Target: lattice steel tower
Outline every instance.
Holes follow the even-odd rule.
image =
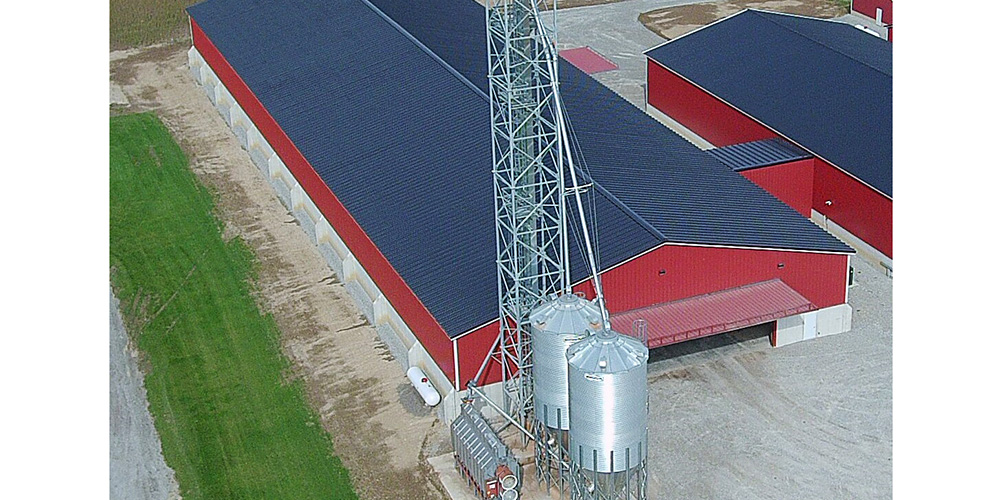
[[[488,77],[491,106],[493,172],[495,196],[500,333],[490,358],[500,365],[505,397],[503,404],[507,414],[531,429],[532,393],[532,358],[528,313],[546,297],[568,287],[567,244],[564,228],[565,214],[562,139],[557,122],[560,118],[556,106],[557,80],[552,31],[544,25],[540,13],[541,0],[487,0],[487,39],[489,63]]]

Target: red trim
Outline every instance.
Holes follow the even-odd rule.
[[[499,333],[499,322],[495,320],[488,324],[474,330],[457,339],[460,371],[460,390],[466,389],[468,383],[477,373]],[[500,366],[493,362],[488,368],[479,384],[481,386],[501,381]]]
[[[290,139],[220,52],[193,19],[190,20],[194,45],[222,82],[259,130],[321,212],[333,226],[369,275],[450,380],[455,378],[452,341],[444,330],[395,270]]]

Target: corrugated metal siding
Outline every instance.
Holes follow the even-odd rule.
[[[740,110],[747,113],[816,154],[832,162],[889,196],[892,192],[892,44],[843,23],[749,10],[648,51],[647,56]],[[668,98],[655,89],[656,75],[651,70],[650,95]]]
[[[682,78],[651,58],[647,58],[647,103],[680,123],[715,146],[720,147],[778,137],[776,133]]]
[[[475,296],[463,293],[470,283],[493,283],[495,279],[492,186],[489,143],[488,104],[361,2],[346,2],[333,12],[313,1],[256,3],[255,9],[237,8],[232,1],[216,0],[190,8],[193,18],[205,24],[233,64],[281,126],[274,129],[295,139],[287,143],[320,175],[317,187],[300,180],[307,189],[333,191],[365,233],[452,337],[496,317],[496,287],[478,287]],[[603,253],[606,265],[617,263],[659,242],[618,206],[596,191],[592,194],[602,234],[609,243]],[[585,272],[579,254],[573,254],[578,276]],[[365,252],[351,248],[363,260]],[[344,217],[329,217],[332,224]]]
[[[845,303],[845,296],[848,255],[820,253],[686,246],[667,244],[603,274],[602,284],[604,288],[609,311],[613,314],[654,304],[672,301],[779,278],[819,308]],[[592,289],[588,283],[574,288],[593,297]]]
[[[757,325],[807,311],[817,309],[814,305],[780,280],[772,280],[625,312],[612,316],[612,325],[617,331],[629,333],[635,320],[642,319],[647,322],[648,346],[652,348]]]
[[[460,295],[469,284],[495,281],[487,103],[436,61],[361,2],[341,2],[335,6],[318,0],[239,2],[232,0],[214,0],[191,7],[190,12],[289,138],[288,148],[300,152],[320,177],[299,179],[311,191],[331,190],[442,327],[453,337],[495,317],[496,301],[494,287],[483,288],[481,296]],[[666,229],[667,237],[682,241],[801,247],[849,252],[848,248],[776,203],[755,193],[755,188],[568,64],[562,64],[568,108],[575,108],[576,124],[583,146],[593,150],[592,171],[599,182],[613,184],[620,200],[639,206],[629,210],[599,193],[595,194],[603,266],[613,265],[658,242],[635,217],[638,212]],[[461,40],[462,21],[452,26],[453,11],[424,25],[446,41]],[[478,14],[470,26],[483,28],[483,9],[474,3],[465,9]],[[473,60],[450,48],[445,59],[474,65]],[[618,134],[606,134],[606,121],[625,124]],[[638,190],[627,181],[644,174],[648,185]],[[671,175],[629,167],[628,163],[644,163]],[[729,203],[711,196],[734,198]],[[257,125],[270,137],[269,127]],[[594,165],[610,165],[605,171]]]
[[[853,234],[871,245],[892,259],[892,243],[893,213],[892,200],[874,191],[838,169],[820,159],[815,159],[814,170],[814,188],[812,204],[813,208]],[[832,202],[827,206],[826,201]]]
[[[671,245],[666,244],[602,274],[602,279],[609,311],[614,315],[633,310],[777,279],[818,309],[845,303],[848,255],[784,251]],[[494,322],[458,339],[462,388],[479,368],[498,332],[498,324]],[[592,300],[595,296],[591,282],[587,281],[574,286],[574,291],[583,293]],[[488,382],[499,381],[499,369],[493,366]],[[729,330],[717,330],[707,334],[721,333]]]
[[[467,384],[477,373],[483,361],[489,353],[489,350],[499,333],[499,321],[494,321],[457,339],[459,352],[460,378],[461,390],[467,389]],[[493,362],[485,373],[483,378],[480,382],[480,386],[501,381],[501,374],[499,366]]]
[[[707,150],[708,153],[728,166],[735,171],[739,171],[779,164],[812,157],[812,155],[798,147],[780,138],[774,138],[744,143],[736,144],[729,146]]]
[[[771,166],[740,171],[742,175],[770,193],[806,217],[810,217],[813,204],[814,164],[814,158],[809,158]]]
[[[593,179],[616,196],[628,207],[664,235],[667,241],[675,242],[833,251],[851,251],[848,247],[691,144],[577,68],[565,62],[560,65],[564,101]]]

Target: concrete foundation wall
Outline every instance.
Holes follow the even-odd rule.
[[[196,83],[203,85],[202,71],[204,64],[204,62],[199,52],[192,46],[187,53],[188,65],[192,75]]]
[[[811,220],[844,241],[857,251],[859,256],[865,259],[879,267],[885,271],[887,275],[892,276],[892,259],[869,244],[814,209],[811,212]]]
[[[852,321],[852,309],[850,304],[842,304],[783,318],[777,320],[774,334],[773,345],[779,347],[806,340],[842,333],[850,330]]]
[[[230,127],[249,156],[271,185],[283,205],[291,212],[305,232],[316,245],[333,272],[342,283],[403,369],[413,366],[420,367],[434,386],[442,395],[442,401],[437,408],[439,416],[447,425],[456,417],[464,391],[458,394],[454,385],[420,343],[406,324],[332,226],[301,187],[283,162],[196,49],[192,47],[188,53],[188,60],[194,80],[202,86],[210,100]],[[501,401],[499,383],[483,388]]]

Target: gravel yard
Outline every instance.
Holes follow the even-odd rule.
[[[768,344],[766,328],[757,328],[653,351],[650,369],[650,488],[654,498],[730,499],[837,498],[854,499],[891,498],[892,487],[892,280],[862,259],[854,259],[857,285],[850,290],[849,302],[854,310],[852,331],[775,349]]]
[[[560,50],[588,46],[619,66],[618,70],[604,72],[591,75],[596,79],[616,92],[637,107],[643,108],[645,104],[645,59],[642,52],[664,41],[661,37],[645,27],[638,21],[639,15],[645,12],[666,7],[692,3],[692,0],[629,0],[621,2],[566,9],[558,11],[558,45]]]

